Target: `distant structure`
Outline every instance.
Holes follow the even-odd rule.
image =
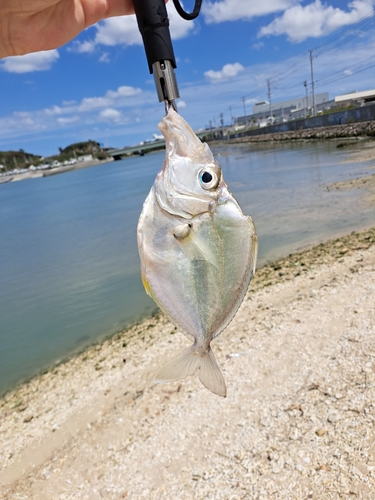
[[[335,97],[335,103],[342,105],[355,105],[360,106],[365,104],[371,102],[375,101],[375,89],[371,90],[363,91],[357,92],[359,91],[354,91]]]
[[[236,118],[236,125],[242,125],[259,124],[262,126],[263,121],[267,121],[277,122],[286,121],[293,119],[306,117],[312,113],[312,96],[305,96],[272,104],[271,109],[272,116],[270,116],[270,103],[265,101],[254,104],[252,111],[252,115],[242,116]],[[316,112],[318,113],[330,108],[336,102],[329,100],[329,92],[320,93],[315,95],[315,102]]]

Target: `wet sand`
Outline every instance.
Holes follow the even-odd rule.
[[[23,385],[0,400],[0,497],[6,499],[204,499],[330,499],[355,498],[372,499],[375,488],[375,433],[375,227],[321,244],[279,260],[258,270],[240,310],[225,332],[212,343],[228,387],[228,398],[222,399],[208,392],[195,377],[171,384],[153,385],[152,378],[157,368],[190,343],[162,314],[157,314],[122,332]]]

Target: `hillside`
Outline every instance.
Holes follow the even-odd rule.
[[[22,148],[18,151],[0,151],[0,173],[9,172],[15,169],[29,169],[32,165],[36,167],[43,164],[51,164],[56,161],[61,163],[87,155],[91,155],[95,158],[102,160],[108,157],[107,152],[102,150],[100,143],[90,140],[76,143],[70,145],[65,148],[59,148],[59,153],[48,157],[25,152]]]

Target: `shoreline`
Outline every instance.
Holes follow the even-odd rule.
[[[159,365],[187,345],[187,341],[162,313],[158,313],[90,348],[16,388],[0,399],[0,432],[3,444],[0,462],[0,489],[5,495],[26,494],[27,498],[48,499],[57,486],[61,495],[52,498],[101,498],[94,495],[96,481],[90,481],[89,492],[78,487],[78,478],[72,480],[72,474],[56,463],[77,463],[76,453],[90,442],[100,447],[100,461],[122,448],[121,457],[128,463],[139,439],[145,447],[155,431],[162,441],[163,416],[166,412],[170,419],[181,403],[184,412],[201,413],[206,403],[214,406],[219,413],[236,407],[240,421],[244,418],[242,401],[245,379],[239,384],[232,369],[244,374],[250,366],[245,360],[248,351],[254,356],[265,356],[260,364],[267,380],[272,375],[266,367],[284,352],[282,346],[278,356],[267,353],[275,341],[272,332],[275,328],[280,333],[284,323],[295,310],[302,308],[294,324],[298,328],[304,324],[310,307],[304,308],[304,303],[314,301],[316,297],[332,291],[336,287],[346,286],[349,303],[354,302],[355,311],[350,313],[358,322],[364,310],[364,301],[352,291],[347,282],[353,279],[363,280],[360,274],[372,272],[375,278],[375,227],[359,233],[355,232],[290,255],[258,269],[239,312],[227,329],[213,344],[228,383],[229,395],[226,400],[213,397],[192,377],[174,384],[152,385],[152,377]],[[254,380],[248,388],[259,405],[268,405],[276,399]],[[280,404],[297,421],[307,411],[295,395],[296,401],[284,397]],[[270,452],[275,458],[262,457],[262,466],[269,465],[276,476],[287,467],[279,452]],[[132,471],[138,482],[128,498],[142,498],[142,481],[159,483]],[[177,484],[169,497],[166,488],[158,495],[161,484],[146,498],[177,498]],[[332,423],[319,422],[318,431],[327,437],[322,442],[332,441]],[[271,412],[264,417],[268,423],[251,423],[252,432],[268,428],[275,415]],[[366,391],[372,391],[373,368],[371,364]],[[277,363],[275,369],[282,375],[289,366]],[[329,457],[320,470],[334,470]],[[345,400],[343,388],[336,390],[337,401]],[[322,336],[332,334],[319,331],[319,345],[324,346]],[[121,498],[118,484],[116,493],[106,498]],[[306,377],[309,381],[320,379],[313,369],[314,375]],[[360,350],[359,339],[349,345]],[[323,371],[321,384],[326,384],[324,377],[333,378]],[[31,485],[44,490],[37,496]],[[109,421],[117,428],[116,433],[110,432]],[[311,349],[319,356],[319,349],[309,345],[307,352]],[[143,426],[136,425],[142,411]],[[288,313],[283,316],[279,309],[286,306]],[[289,496],[271,497],[289,499],[294,498],[289,490]],[[204,482],[199,471],[199,482],[203,488]],[[104,471],[113,464],[101,464]],[[168,413],[169,404],[173,407],[172,415]],[[253,367],[246,377],[253,377]],[[191,478],[191,470],[183,473]],[[191,484],[199,484],[194,477]],[[71,492],[63,497],[65,489]],[[227,498],[213,495],[209,498]],[[103,439],[108,443],[101,448]],[[205,490],[199,489],[202,498]],[[263,471],[258,480],[263,481]],[[361,369],[367,370],[366,362]],[[307,391],[309,397],[314,393]]]
[[[90,167],[112,162],[114,159],[98,160],[93,159],[93,160],[79,162],[75,163],[77,164],[58,167],[52,169],[44,170],[39,170],[17,174],[12,174],[8,180],[8,176],[2,176],[0,179],[0,185],[5,184],[9,182],[16,182],[22,180],[46,177],[63,173],[71,172],[77,170]]]
[[[368,241],[375,243],[375,226],[356,231],[314,244],[305,246],[298,250],[280,258],[267,262],[258,268],[250,283],[247,294],[258,291],[269,286],[288,281],[301,274],[301,270],[306,272],[305,261],[312,263],[307,265],[317,265],[331,263],[356,249],[365,249]],[[0,395],[0,409],[4,406],[4,402],[14,398],[18,400],[17,394],[34,381],[54,372],[59,368],[83,356],[84,360],[91,357],[91,351],[100,351],[102,346],[118,338],[124,338],[127,344],[134,336],[134,330],[139,330],[147,329],[156,322],[163,320],[170,321],[155,303],[155,310],[146,316],[136,319],[120,330],[102,337],[102,339],[82,348],[75,352],[59,360],[28,378],[18,383]],[[362,178],[351,181],[344,181],[330,185],[332,189],[350,189],[362,183]],[[370,185],[375,189],[375,174],[364,178],[370,178]],[[353,238],[360,246],[353,247]],[[296,270],[296,263],[301,264],[302,268]]]

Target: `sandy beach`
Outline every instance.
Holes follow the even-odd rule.
[[[190,343],[160,312],[22,385],[0,400],[0,497],[6,499],[64,500],[71,499],[257,499],[261,500],[286,499],[374,499],[375,486],[375,227],[327,242],[281,259],[258,270],[240,310],[225,332],[215,339],[212,346],[227,382],[228,398],[222,399],[206,390],[195,376],[173,384],[155,385],[152,379],[158,367]],[[329,185],[329,189],[362,189],[367,203],[374,203],[375,184],[371,176],[354,182]],[[366,160],[374,154],[374,147],[367,147],[362,154]]]

